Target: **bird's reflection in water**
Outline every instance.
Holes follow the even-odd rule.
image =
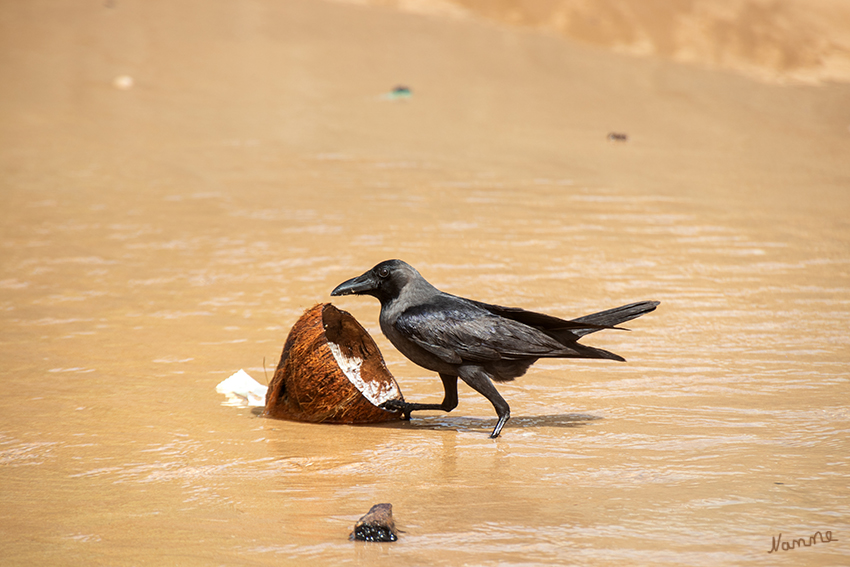
[[[429,430],[455,430],[461,432],[478,432],[492,429],[496,420],[491,418],[481,418],[456,416],[438,416],[417,416],[408,421],[401,421],[378,424],[365,424],[357,427],[377,427],[394,429]],[[599,416],[575,413],[512,417],[505,433],[531,431],[546,428],[572,428],[583,427],[594,421],[604,419]]]

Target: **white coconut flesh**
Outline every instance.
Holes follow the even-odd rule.
[[[360,374],[363,360],[355,356],[349,357],[344,354],[338,344],[328,341],[329,346],[339,367],[352,385],[356,387],[367,400],[375,406],[379,406],[388,400],[401,398],[401,394],[393,380],[383,381],[379,379],[366,379]]]

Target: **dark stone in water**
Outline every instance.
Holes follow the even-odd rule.
[[[349,539],[352,540],[376,542],[391,542],[396,541],[398,537],[392,515],[392,505],[388,503],[383,503],[374,505],[367,514],[360,518],[355,525],[354,530],[350,535]]]

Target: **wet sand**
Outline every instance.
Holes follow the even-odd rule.
[[[592,2],[578,0],[335,0],[349,3],[388,6],[414,13],[429,14],[456,19],[482,19],[533,29],[623,53],[655,56],[708,68],[730,70],[763,80],[784,83],[802,82],[815,84],[829,81],[848,82],[850,78],[850,5],[841,0],[600,0]]]
[[[114,1],[5,3],[0,10],[0,178],[2,247],[0,267],[0,551],[9,565],[316,564],[840,565],[850,553],[848,476],[850,265],[850,85],[778,84],[654,57],[628,57],[545,33],[478,20],[321,1],[219,3]],[[642,299],[661,300],[660,310],[631,323],[632,332],[593,335],[584,342],[622,354],[629,361],[545,361],[501,390],[514,415],[498,441],[486,438],[496,419],[488,402],[466,388],[454,413],[416,415],[410,423],[365,427],[314,425],[262,419],[247,409],[224,407],[214,385],[242,367],[262,382],[265,364],[270,377],[291,324],[338,283],[391,256],[406,259],[438,287],[464,296],[572,317]],[[408,400],[440,400],[440,380],[403,359],[379,332],[376,300],[334,297],[372,333]],[[390,502],[402,537],[394,544],[363,544],[346,539],[357,519],[377,502]],[[805,538],[828,530],[837,541],[768,554],[775,538]],[[397,84],[411,87],[409,99],[388,96]]]

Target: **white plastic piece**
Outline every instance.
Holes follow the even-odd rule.
[[[216,391],[226,396],[227,400],[221,405],[237,407],[254,407],[265,406],[265,399],[267,390],[267,386],[261,384],[255,380],[243,370],[241,369],[216,386]]]

